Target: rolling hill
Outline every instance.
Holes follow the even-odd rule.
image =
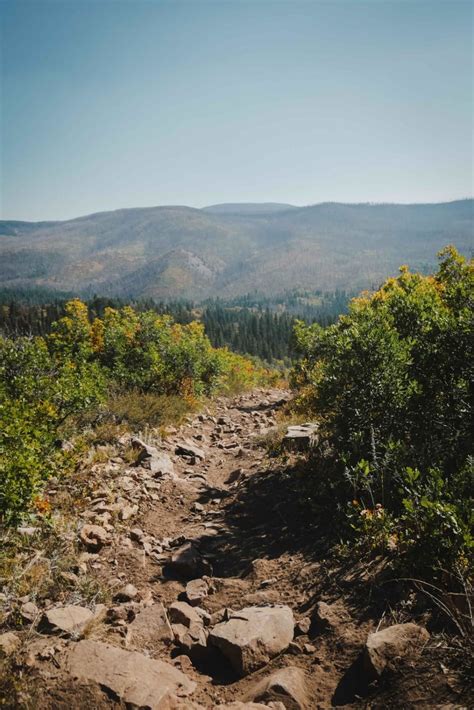
[[[197,299],[215,296],[229,297],[258,290],[269,295],[296,288],[331,290],[336,288],[357,289],[372,287],[397,270],[401,263],[407,263],[414,269],[425,271],[434,265],[436,252],[448,243],[453,243],[461,252],[469,254],[474,244],[473,199],[445,203],[402,205],[387,205],[324,203],[302,208],[276,203],[216,205],[202,209],[174,206],[126,209],[94,214],[67,221],[34,223],[9,221],[0,222],[0,286],[8,288],[46,287],[86,295],[93,293],[121,296],[152,297],[161,299],[183,297]]]

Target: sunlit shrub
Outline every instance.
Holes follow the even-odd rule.
[[[399,277],[390,279],[374,294],[365,294],[351,302],[348,315],[342,316],[336,324],[325,329],[315,325],[297,324],[295,335],[302,358],[292,375],[293,384],[302,389],[300,404],[318,415],[322,434],[337,453],[339,482],[335,489],[338,496],[361,500],[362,510],[373,510],[379,504],[403,530],[400,539],[404,546],[430,552],[424,557],[431,565],[459,554],[473,542],[467,533],[469,500],[472,493],[472,467],[469,463],[472,450],[474,266],[450,247],[441,253],[439,271],[433,276],[423,276],[402,267]],[[417,470],[416,479],[406,472]]]

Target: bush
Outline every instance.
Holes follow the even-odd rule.
[[[7,521],[16,521],[39,491],[44,481],[64,464],[68,455],[58,446],[57,438],[59,429],[71,415],[95,403],[100,398],[100,374],[94,364],[60,358],[50,352],[43,338],[21,338],[16,340],[0,339],[0,517]]]
[[[53,324],[51,333],[45,338],[0,339],[0,517],[7,522],[15,522],[29,509],[48,477],[64,469],[70,456],[58,446],[58,437],[73,416],[76,427],[86,422],[89,410],[105,399],[105,390],[109,391],[107,406],[94,413],[96,420],[110,419],[137,427],[181,421],[187,411],[197,405],[199,398],[217,391],[231,391],[272,381],[273,374],[244,357],[212,348],[201,323],[177,324],[168,316],[161,316],[152,311],[139,313],[130,307],[105,310],[104,319],[91,319],[87,306],[77,298],[66,304],[64,317]],[[117,429],[103,426],[98,439],[114,437]]]
[[[359,514],[383,509],[392,522],[392,539],[416,554],[423,553],[423,559],[431,568],[464,556],[473,543],[469,533],[472,474],[473,333],[474,267],[450,247],[441,253],[439,271],[433,276],[422,276],[402,267],[399,278],[389,279],[374,295],[366,294],[352,301],[348,314],[327,329],[298,323],[295,335],[303,359],[293,373],[293,381],[301,390],[301,406],[316,412],[326,439],[336,452],[338,461],[337,496],[356,500]]]

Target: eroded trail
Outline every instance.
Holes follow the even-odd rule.
[[[300,518],[297,473],[270,460],[259,440],[275,425],[276,412],[289,398],[289,391],[260,390],[230,399],[221,399],[179,429],[169,428],[165,441],[147,443],[124,436],[115,457],[95,466],[95,487],[77,524],[81,552],[71,579],[71,591],[60,604],[47,600],[25,601],[34,617],[26,641],[23,637],[23,667],[35,689],[31,708],[84,708],[128,707],[160,709],[233,708],[315,709],[339,705],[359,706],[358,687],[369,682],[376,671],[366,658],[364,667],[353,666],[369,634],[376,628],[384,611],[375,598],[367,609],[370,571],[366,567],[338,570],[336,582],[324,559],[324,547],[318,546],[317,527],[310,529]],[[84,605],[74,590],[85,576],[110,593],[111,603]],[[414,624],[398,642],[397,651],[426,644],[427,635]],[[392,707],[407,707],[427,699],[416,685],[410,689],[410,701],[394,698]],[[124,460],[132,442],[137,458],[132,465]],[[447,687],[443,700],[450,701],[452,693]]]

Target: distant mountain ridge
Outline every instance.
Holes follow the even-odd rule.
[[[229,297],[255,291],[273,294],[296,288],[331,290],[338,288],[359,289],[375,286],[406,262],[414,269],[426,271],[434,266],[436,252],[451,242],[463,253],[470,254],[474,245],[473,199],[465,199],[446,203],[401,205],[324,203],[306,207],[278,203],[213,205],[202,209],[174,206],[123,209],[98,213],[60,222],[42,222],[0,221],[0,286],[4,288],[23,288],[40,286],[87,295],[95,293],[128,297],[185,298]]]

